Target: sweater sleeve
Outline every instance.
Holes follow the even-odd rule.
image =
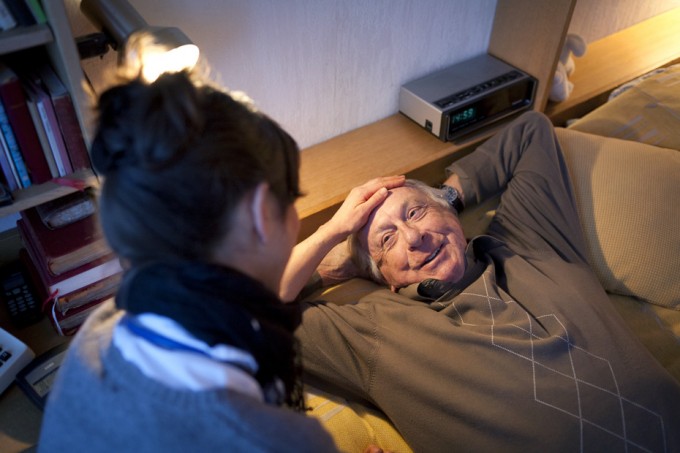
[[[363,302],[341,305],[323,302],[304,302],[303,321],[296,331],[295,335],[301,347],[304,371],[309,383],[323,387],[330,385],[345,396],[372,402],[370,395],[375,369],[376,354],[380,346],[375,309],[376,304],[388,303],[399,296],[385,289],[378,291]]]
[[[518,118],[472,153],[456,162],[447,168],[447,173],[457,173],[460,178],[466,205],[472,205],[498,194],[502,194],[500,204],[488,233],[505,241],[521,255],[534,255],[544,249],[553,249],[566,261],[585,261],[585,244],[576,207],[574,194],[562,152],[550,121],[544,114],[529,111]]]

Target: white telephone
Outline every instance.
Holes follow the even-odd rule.
[[[26,366],[30,363],[35,356],[34,352],[25,344],[4,329],[0,328],[0,394],[4,392],[14,380],[16,375]]]

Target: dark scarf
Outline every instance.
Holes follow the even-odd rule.
[[[150,263],[132,269],[125,274],[116,299],[116,305],[132,314],[153,313],[174,319],[194,336],[210,345],[226,344],[248,352],[254,357],[259,366],[255,377],[264,391],[266,402],[279,405],[285,403],[297,409],[302,409],[303,403],[300,377],[301,369],[293,332],[300,322],[300,311],[297,304],[283,304],[278,297],[259,282],[233,269],[199,262],[177,262],[173,263]]]

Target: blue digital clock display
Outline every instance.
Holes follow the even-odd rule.
[[[515,112],[522,110],[530,105],[534,86],[533,80],[527,79],[501,90],[488,93],[484,96],[456,109],[447,112],[448,123],[446,139],[450,140],[480,128],[496,120]]]
[[[452,126],[472,120],[475,118],[477,111],[476,107],[472,106],[456,113],[450,117],[450,121]]]

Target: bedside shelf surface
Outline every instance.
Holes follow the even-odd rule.
[[[302,221],[301,238],[308,236],[321,224],[326,221],[343,201],[351,189],[375,177],[402,174],[434,184],[440,183],[444,178],[444,168],[457,157],[472,149],[492,134],[496,129],[489,129],[466,138],[459,142],[443,142],[411,120],[400,113],[349,132],[301,151],[301,189],[305,195],[295,204]]]

